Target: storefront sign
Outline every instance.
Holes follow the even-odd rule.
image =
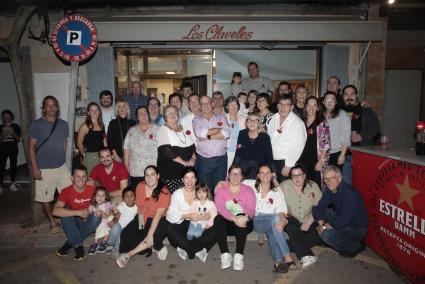
[[[364,153],[353,151],[353,184],[361,193],[365,201],[368,211],[369,224],[367,240],[367,244],[386,260],[391,266],[415,283],[425,283],[425,167]]]
[[[80,62],[89,59],[95,52],[97,48],[98,40],[96,28],[84,15],[69,15],[59,21],[53,29],[51,37],[54,52],[61,58],[66,61],[73,61]]]
[[[224,41],[229,40],[233,41],[244,40],[251,40],[254,34],[253,32],[248,31],[246,26],[242,26],[237,30],[226,29],[224,25],[215,24],[207,26],[202,26],[202,28],[200,24],[194,24],[188,33],[181,38],[184,40],[194,41],[201,40],[209,40],[218,41],[222,40]]]

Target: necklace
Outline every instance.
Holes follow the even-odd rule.
[[[173,131],[178,138],[179,140],[182,144],[186,144],[186,137],[185,133],[181,131],[183,135],[183,140],[179,134],[180,131],[179,132],[173,129],[168,125],[166,125],[169,129]],[[178,130],[181,130],[183,129],[179,126]]]
[[[122,146],[124,143],[123,131],[121,125],[121,120],[122,119],[118,118],[118,122],[120,131],[121,143]],[[126,119],[126,128],[125,130],[127,134],[128,131],[128,119]]]

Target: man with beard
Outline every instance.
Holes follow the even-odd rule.
[[[182,97],[182,112],[186,114],[189,114],[190,112],[188,101],[189,96],[193,93],[193,87],[191,83],[189,82],[184,82],[180,85],[180,89]]]
[[[122,200],[122,190],[128,186],[128,173],[126,168],[123,164],[116,161],[112,159],[112,153],[110,149],[105,147],[100,150],[99,153],[100,163],[94,167],[89,176],[88,184],[93,185],[97,182],[102,186],[105,187],[109,194],[109,196],[114,202],[114,203]]]
[[[378,118],[374,111],[369,107],[362,106],[358,97],[358,89],[353,85],[348,85],[343,88],[343,99],[344,103],[343,108],[347,113],[351,119],[351,146],[363,146],[374,145],[374,140],[380,133],[380,123]],[[343,168],[343,178],[345,182],[351,185],[352,181],[351,152],[347,151],[346,159]]]
[[[130,107],[131,119],[137,121],[136,113],[136,109],[140,106],[147,106],[148,102],[148,98],[147,96],[143,94],[143,84],[139,81],[133,81],[131,84],[131,92],[121,97],[121,100],[126,101],[129,105]]]
[[[104,90],[99,94],[100,108],[102,112],[102,120],[104,124],[105,128],[105,133],[107,133],[109,124],[115,117],[113,105],[113,94],[108,90]]]

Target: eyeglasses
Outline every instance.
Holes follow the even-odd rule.
[[[293,180],[294,179],[299,178],[304,176],[304,173],[299,173],[301,174],[296,174],[298,175],[294,174],[291,176]]]
[[[336,180],[337,178],[337,176],[333,176],[331,177],[327,177],[323,178],[325,182],[328,181],[332,181],[332,182]]]
[[[229,174],[231,175],[229,176],[234,176],[234,177],[238,176],[242,176],[242,173],[238,172],[233,172]]]
[[[259,120],[260,119],[247,119],[247,121],[246,119],[247,123],[256,123],[257,122],[258,124]]]

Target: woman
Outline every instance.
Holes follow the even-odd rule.
[[[295,91],[294,101],[295,101],[293,109],[293,112],[299,116],[301,118],[303,114],[305,103],[306,103],[307,91],[306,87],[302,85],[298,85]]]
[[[260,121],[260,117],[258,113],[250,113],[246,120],[247,129],[241,130],[238,137],[236,154],[235,155],[234,164],[238,164],[242,169],[244,174],[247,179],[255,179],[257,175],[259,166],[265,164],[273,165],[273,156],[271,143],[269,135],[265,132],[262,131],[262,127]]]
[[[255,184],[256,194],[257,199],[255,216],[253,221],[254,225],[254,231],[261,233],[266,233],[270,250],[274,263],[274,272],[285,273],[290,269],[297,269],[296,265],[290,255],[289,248],[283,234],[283,229],[288,222],[286,218],[287,214],[287,208],[284,195],[280,189],[277,190],[273,182],[273,178],[272,171],[269,165],[262,165],[259,169]]]
[[[256,90],[252,90],[248,92],[248,113],[256,111],[259,111],[256,108],[256,104],[258,92]]]
[[[123,147],[125,138],[129,129],[137,123],[133,120],[129,119],[130,115],[130,108],[127,102],[123,101],[119,101],[116,105],[115,116],[117,117],[111,121],[108,128],[107,139],[107,143],[113,154],[113,158],[117,161],[121,162],[123,159]]]
[[[257,109],[258,109],[261,120],[262,130],[267,133],[267,127],[273,115],[269,108],[271,105],[271,100],[270,96],[266,93],[260,93],[257,98]]]
[[[212,248],[216,241],[215,232],[213,227],[206,229],[199,238],[195,238],[191,240],[187,240],[187,234],[189,227],[191,221],[205,221],[209,219],[210,215],[203,215],[196,213],[191,213],[191,204],[195,199],[195,188],[197,181],[196,173],[193,167],[186,167],[182,173],[182,177],[183,187],[177,190],[172,194],[170,206],[168,210],[166,219],[169,223],[168,232],[168,239],[173,247],[176,247],[178,254],[183,260],[192,259],[196,256],[203,262],[205,262],[208,255],[208,251]]]
[[[165,260],[168,253],[167,247],[163,246],[163,241],[167,233],[167,223],[165,217],[170,201],[170,194],[165,186],[159,182],[160,174],[158,170],[155,166],[150,165],[145,168],[144,173],[145,181],[138,184],[136,190],[136,203],[138,210],[138,214],[123,230],[120,237],[120,254],[117,259],[118,266],[122,268],[126,266],[131,257],[139,253],[144,252],[152,247],[160,260]]]
[[[345,155],[349,146],[351,146],[350,138],[351,134],[351,121],[346,112],[340,108],[339,104],[337,104],[337,95],[332,92],[326,92],[322,98],[322,102],[325,108],[324,115],[329,125],[331,143],[329,163],[331,165],[337,166],[342,170],[343,165],[345,161]]]
[[[99,162],[98,153],[101,148],[106,147],[106,135],[104,125],[102,121],[102,113],[98,104],[94,102],[88,104],[86,111],[87,111],[86,119],[84,123],[80,126],[77,137],[77,147],[81,156],[83,157],[83,163],[86,167],[89,174],[95,165],[96,166]]]
[[[175,106],[169,105],[164,109],[165,125],[160,127],[157,134],[158,148],[157,152],[158,154],[157,165],[162,173],[162,180],[168,187],[171,193],[178,189],[182,186],[181,181],[181,172],[187,167],[194,167],[196,160],[196,149],[192,139],[190,139],[192,134],[194,133],[184,132],[182,128],[178,123],[179,119],[179,111]]]
[[[154,97],[150,97],[148,101],[148,107],[150,118],[150,122],[160,126],[164,125],[165,122],[163,117],[160,113],[160,108],[161,104],[158,98]]]
[[[233,96],[231,96],[226,99],[225,106],[225,111],[227,114],[227,119],[230,126],[230,136],[228,142],[227,156],[228,158],[227,167],[229,168],[232,163],[234,159],[237,147],[238,135],[241,130],[245,129],[245,118],[238,114],[239,108],[240,107],[238,99]]]
[[[298,164],[293,167],[290,172],[291,179],[286,180],[280,184],[280,187],[283,191],[288,209],[288,223],[285,228],[285,230],[289,236],[289,246],[294,249],[296,255],[302,264],[303,268],[305,268],[313,264],[317,261],[317,258],[311,250],[311,247],[322,244],[316,230],[317,224],[315,223],[311,213],[312,207],[317,205],[322,196],[322,193],[317,184],[307,179],[303,166]]]
[[[229,168],[228,175],[229,182],[223,183],[217,189],[215,197],[215,203],[219,214],[214,221],[214,226],[221,255],[221,268],[226,269],[232,266],[233,259],[233,270],[244,270],[244,257],[243,255],[247,236],[252,230],[252,219],[255,215],[256,197],[254,191],[248,186],[241,183],[243,177],[241,167],[237,165],[233,165]],[[236,238],[236,251],[233,257],[229,252],[227,241],[227,235],[234,235]]]
[[[143,177],[144,169],[149,165],[156,165],[158,152],[157,149],[157,133],[159,128],[157,125],[149,123],[149,113],[147,108],[143,106],[139,106],[136,110],[137,121],[138,121],[137,125],[131,128],[128,132],[124,141],[124,163],[130,175],[130,184],[134,189],[139,182],[144,180],[144,175]]]
[[[321,171],[327,166],[329,158],[328,152],[331,146],[329,126],[323,116],[318,99],[314,95],[307,98],[304,109],[302,118],[305,124],[307,132],[307,138],[304,149],[298,162],[304,165],[306,169],[307,178],[314,181],[318,185],[322,185]]]

